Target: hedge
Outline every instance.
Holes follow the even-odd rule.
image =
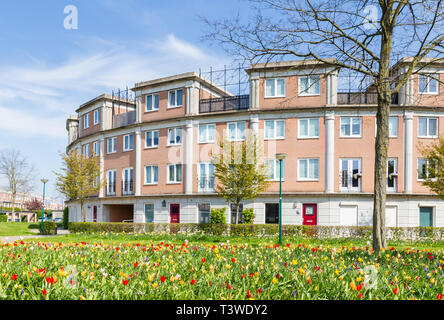
[[[69,217],[69,208],[67,207],[65,207],[63,211],[63,227],[64,229],[68,229]]]
[[[53,235],[57,234],[57,224],[54,222],[45,221],[44,223],[43,221],[43,232],[41,231],[40,233],[44,235]]]
[[[102,223],[80,222],[69,222],[69,228],[70,232],[75,233],[142,233],[146,234],[151,233],[180,234],[190,235],[195,234],[220,235],[227,235],[245,237],[254,237],[274,236],[278,235],[279,229],[279,225],[269,224],[214,224],[185,224],[151,223],[147,224],[141,223]],[[290,225],[282,225],[282,231],[284,236],[302,237],[310,237],[319,239],[338,238],[354,238],[371,239],[372,235],[372,226],[366,226],[349,227],[343,226],[312,226]],[[387,228],[387,238],[394,241],[404,240],[408,241],[415,240],[444,240],[444,228],[424,227],[406,227],[404,228]]]
[[[7,222],[8,218],[7,215],[0,215],[0,222]]]

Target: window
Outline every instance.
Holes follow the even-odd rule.
[[[151,111],[155,111],[159,110],[159,95],[147,95],[146,98],[146,106],[145,111],[147,112]]]
[[[180,164],[176,164],[174,165],[168,165],[168,183],[178,183],[182,182],[182,165]]]
[[[341,131],[340,136],[343,137],[361,137],[361,135],[362,119],[359,117],[341,117],[340,122]]]
[[[285,120],[266,120],[265,123],[265,139],[284,139],[285,137]]]
[[[122,194],[124,195],[128,195],[133,194],[133,168],[126,168],[123,170],[122,181]]]
[[[176,128],[174,128],[168,129],[168,145],[181,145],[182,143],[182,128],[178,127]]]
[[[422,158],[418,158],[418,180],[420,181],[428,179],[436,179],[437,166],[432,164],[432,162],[431,164],[429,160]],[[430,170],[430,166],[433,165],[434,169],[435,170]]]
[[[107,174],[106,189],[107,195],[115,195],[116,191],[116,170],[110,170],[106,172],[108,173]]]
[[[145,134],[145,147],[148,148],[153,148],[158,147],[159,143],[159,131],[157,130],[153,131],[147,131]]]
[[[397,190],[398,171],[397,166],[397,159],[391,158],[393,159],[388,159],[387,168],[387,191],[392,192],[396,192]]]
[[[437,118],[418,117],[418,137],[423,138],[436,138],[438,135],[438,118]]]
[[[245,139],[245,130],[246,126],[245,122],[233,122],[227,124],[228,128],[228,135],[229,141],[241,141]]]
[[[298,175],[298,180],[313,181],[315,181],[319,179],[319,159],[299,159],[298,162],[298,168],[299,166]]]
[[[201,203],[198,205],[199,215],[199,223],[209,223],[210,221],[210,209],[211,211],[210,203]]]
[[[115,153],[117,148],[116,149],[117,142],[117,138],[115,137],[111,138],[110,137],[107,141],[107,152],[108,154],[113,153]]]
[[[280,167],[279,160],[275,159],[269,159],[265,161],[265,166],[267,169],[269,177],[270,180],[275,181],[279,181],[280,179]],[[285,174],[285,160],[283,160],[282,163],[282,180],[284,180]]]
[[[265,97],[285,97],[285,78],[277,78],[273,79],[266,79],[266,84]]]
[[[99,156],[100,154],[100,143],[97,141],[93,143],[93,148],[94,156]]]
[[[438,94],[438,75],[428,74],[420,74],[418,78],[419,84],[419,93],[428,94]]]
[[[389,136],[390,138],[394,138],[398,137],[398,117],[396,116],[392,116],[394,117],[389,117]],[[375,138],[377,134],[377,119],[375,119]]]
[[[231,204],[230,206],[231,216],[231,224],[236,224],[236,219],[237,207],[235,204]],[[239,206],[239,216],[238,223],[241,224],[242,224],[243,220],[243,214],[242,216],[243,210],[243,203],[240,203]]]
[[[130,135],[126,135],[123,137],[124,141],[123,147],[123,151],[128,151],[133,150],[134,146],[134,135],[132,134],[128,134]]]
[[[83,145],[83,154],[85,158],[89,158],[89,145],[87,144],[85,145]]]
[[[89,122],[90,120],[89,113],[87,114],[85,114],[83,118],[84,124],[84,129],[90,128],[89,127]]]
[[[158,166],[146,166],[145,169],[145,184],[157,184],[158,182]]]
[[[216,127],[215,124],[207,124],[203,125],[199,125],[199,143],[211,143],[215,142],[215,131]]]
[[[361,159],[340,159],[340,190],[343,191],[359,191],[361,184]]]
[[[318,75],[313,75],[311,76],[305,76],[299,77],[299,95],[320,95],[320,76]]]
[[[178,89],[178,90],[169,91],[169,107],[171,108],[175,107],[179,107],[183,105],[183,91],[182,89]]]
[[[198,170],[198,187],[200,192],[204,192],[207,191],[211,192],[214,191],[214,184],[215,180],[214,171],[214,165],[210,163],[199,163]]]
[[[153,223],[154,221],[154,204],[145,204],[145,223]]]
[[[99,109],[95,109],[97,110],[94,110],[93,117],[93,123],[94,125],[98,125],[100,122],[100,113],[101,113]]]
[[[298,133],[298,137],[301,138],[318,138],[319,136],[319,129],[320,123],[319,118],[312,118],[308,119],[299,119],[298,124],[299,122],[298,129],[299,127]]]

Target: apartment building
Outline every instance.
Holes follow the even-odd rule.
[[[26,210],[26,203],[35,199],[42,201],[42,196],[38,196],[26,193],[17,193],[15,201],[15,207],[22,210]],[[12,207],[12,195],[10,191],[0,190],[0,206],[7,209]],[[64,206],[60,203],[53,199],[49,199],[45,197],[45,208],[52,210],[63,210]]]
[[[96,197],[92,197],[85,206],[87,221],[104,222],[204,223],[208,221],[211,208],[228,207],[227,223],[233,223],[236,209],[214,193],[216,182],[210,153],[219,151],[217,140],[242,141],[250,134],[255,134],[262,144],[263,154],[262,159],[268,167],[271,181],[269,188],[253,201],[245,201],[241,208],[253,208],[256,214],[255,224],[278,223],[279,203],[279,164],[275,157],[275,153],[287,153],[284,161],[282,219],[282,224],[359,226],[372,224],[377,95],[370,84],[363,92],[343,91],[340,71],[327,64],[306,60],[252,65],[246,70],[249,80],[249,95],[234,95],[194,72],[138,83],[132,89],[136,98],[130,101],[103,94],[76,109],[77,115],[66,120],[69,139],[68,151],[76,148],[86,156],[98,155],[105,186]],[[431,193],[422,183],[426,173],[427,162],[421,157],[419,146],[436,142],[444,128],[444,62],[431,64],[424,58],[420,73],[413,75],[399,93],[393,96],[389,123],[390,139],[388,154],[386,225],[395,227],[422,226],[444,227],[444,202]],[[71,221],[81,221],[80,205],[73,201],[68,203]],[[410,58],[403,58],[392,68],[392,75],[402,75]]]

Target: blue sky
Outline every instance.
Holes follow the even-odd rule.
[[[113,89],[131,86],[136,82],[183,72],[203,70],[213,67],[222,69],[224,64],[230,65],[232,58],[216,45],[200,41],[206,29],[199,16],[215,19],[241,14],[248,15],[247,9],[249,5],[246,1],[227,0],[220,1],[200,0],[124,0],[44,0],[39,1],[17,0],[3,1],[0,13],[0,39],[3,48],[0,52],[0,149],[11,148],[19,149],[36,168],[35,194],[41,192],[40,178],[49,177],[48,196],[62,198],[55,190],[53,170],[59,170],[61,164],[59,152],[64,152],[67,142],[65,120],[80,104],[103,93],[110,93]],[[64,29],[64,8],[68,5],[75,5],[78,10],[78,30],[68,30]],[[5,181],[0,179],[0,188],[5,187]]]

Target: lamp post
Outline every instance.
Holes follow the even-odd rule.
[[[43,233],[43,229],[44,213],[45,196],[45,186],[48,181],[48,179],[41,179],[41,181],[43,184],[43,194],[42,209],[42,213],[41,230],[42,235]]]
[[[286,158],[286,154],[284,153],[277,153],[276,155],[276,159],[279,160],[280,176],[280,182],[279,201],[279,244],[282,244],[282,161]]]

